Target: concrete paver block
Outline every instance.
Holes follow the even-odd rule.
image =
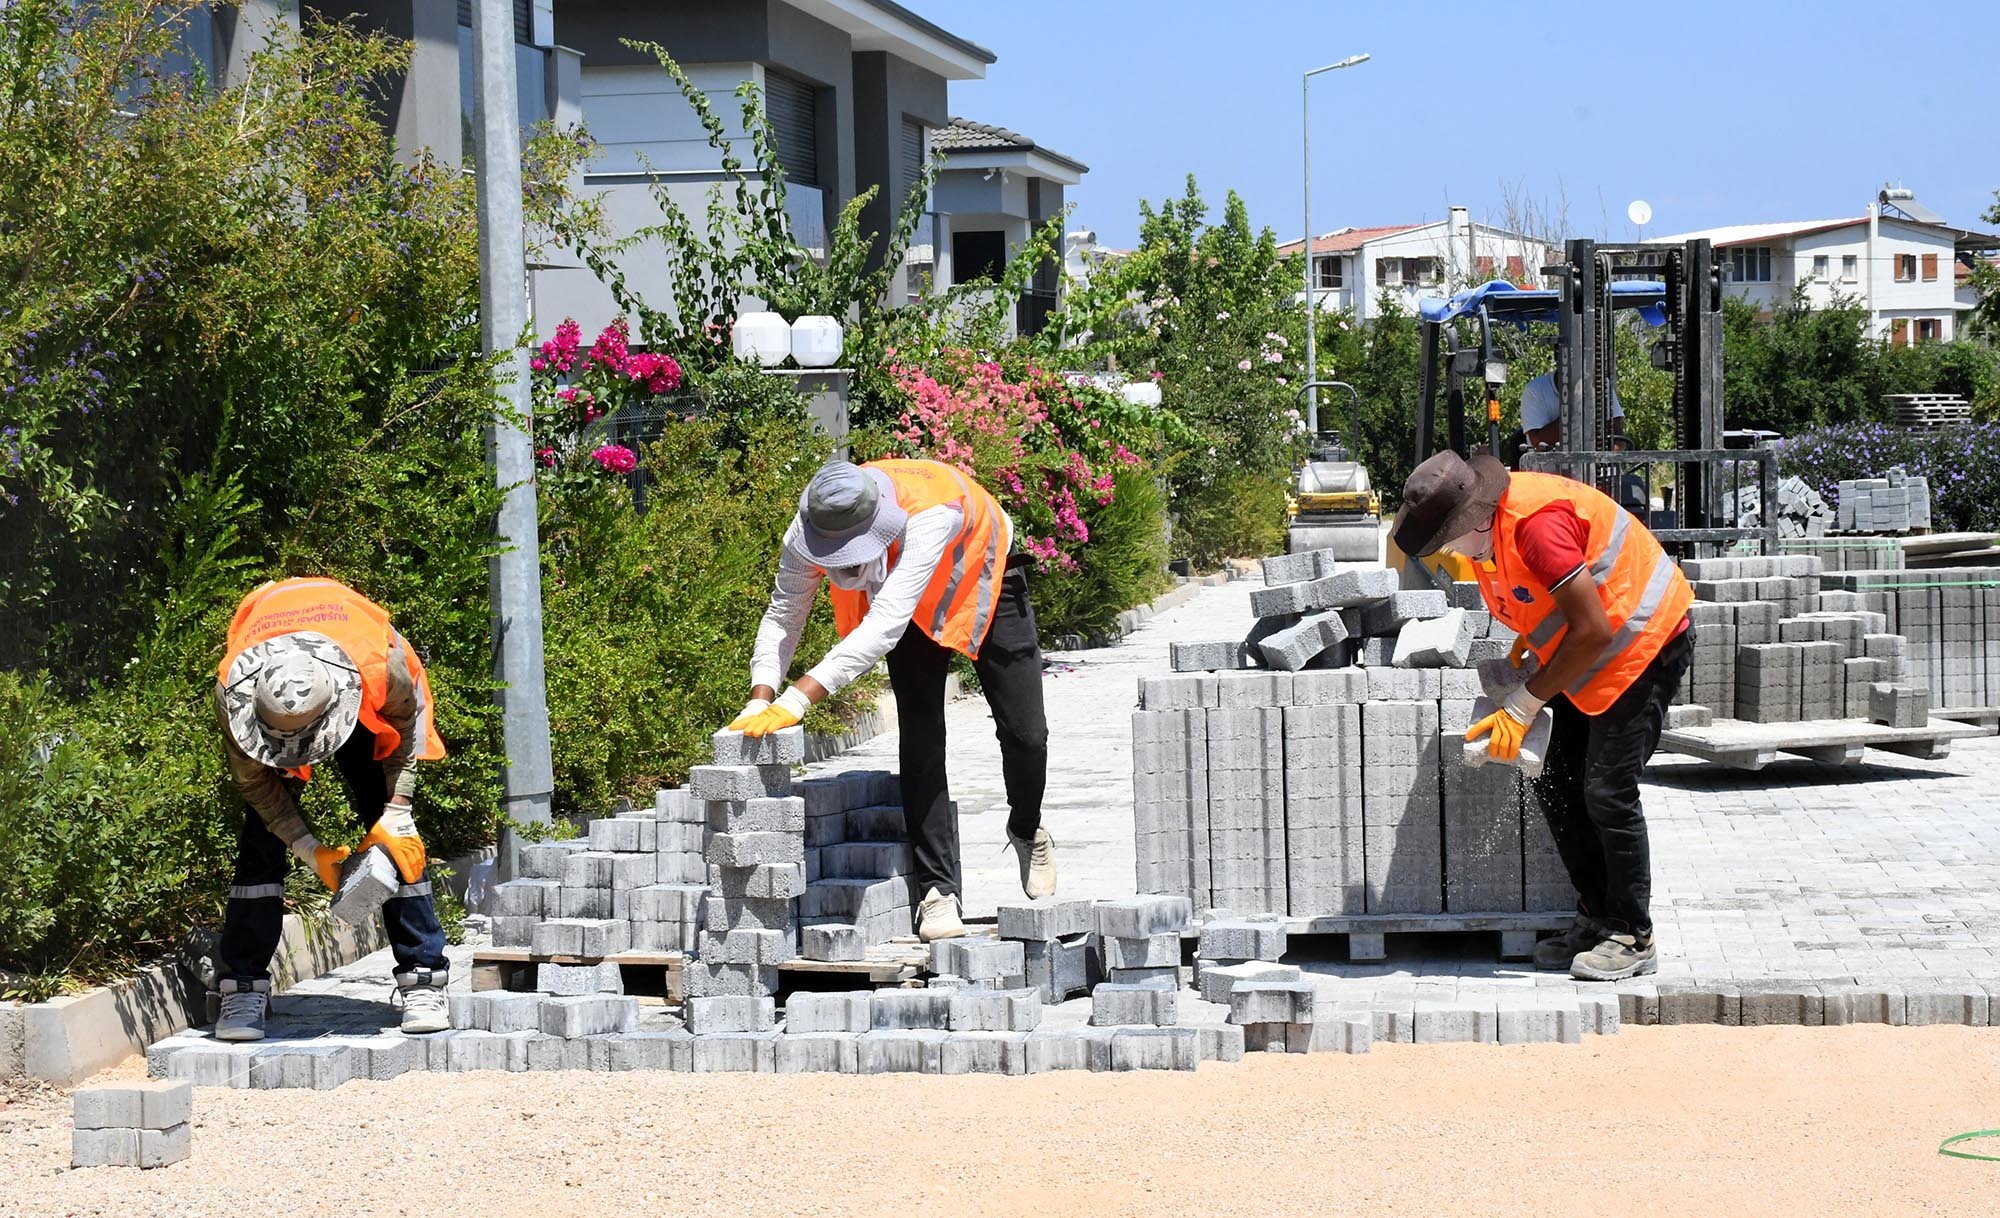
[[[802,727],[794,726],[757,738],[749,737],[740,732],[724,731],[716,733],[712,739],[714,764],[718,766],[796,765],[805,761],[805,735]]]

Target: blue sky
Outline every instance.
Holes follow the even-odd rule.
[[[1479,219],[1503,221],[1509,194],[1567,214],[1572,234],[1631,240],[1626,204],[1643,197],[1654,210],[1648,236],[1725,224],[1859,215],[1885,181],[1899,181],[1952,224],[1975,227],[2000,184],[2000,71],[1993,67],[1992,9],[1986,5],[1881,6],[1849,0],[1485,5],[1162,0],[907,0],[927,17],[997,53],[986,80],[951,84],[953,113],[1012,128],[1089,165],[1073,224],[1095,228],[1106,245],[1135,243],[1138,199],[1178,195],[1190,170],[1216,210],[1230,187],[1245,197],[1253,221],[1290,240],[1300,231],[1300,73],[1364,50],[1373,62],[1313,79],[1313,228],[1426,221],[1461,203]],[[1612,64],[1583,84],[1587,64]]]

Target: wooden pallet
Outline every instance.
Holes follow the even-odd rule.
[[[817,961],[798,958],[778,966],[782,981],[788,989],[821,989],[864,984],[870,987],[894,987],[910,984],[928,971],[930,954],[927,946],[912,938],[875,945],[869,949],[865,959],[858,961]]]
[[[1760,770],[1785,754],[1826,763],[1851,765],[1863,762],[1866,748],[1924,759],[1937,759],[1948,755],[1952,741],[1986,734],[1980,727],[1933,718],[1925,727],[1899,728],[1852,719],[1759,723],[1719,718],[1704,726],[1667,729],[1661,733],[1659,748],[1748,771]]]

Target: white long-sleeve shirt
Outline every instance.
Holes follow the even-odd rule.
[[[912,622],[917,606],[951,543],[963,527],[963,511],[955,504],[944,504],[907,517],[898,558],[883,580],[866,582],[860,589],[869,597],[869,609],[862,621],[807,674],[832,694],[872,668],[898,643]],[[825,571],[796,553],[791,543],[799,526],[794,522],[783,546],[772,598],[757,632],[751,667],[752,685],[781,689]]]

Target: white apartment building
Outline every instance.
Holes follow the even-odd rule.
[[[1560,259],[1560,248],[1526,235],[1472,220],[1467,209],[1454,206],[1446,219],[1427,223],[1343,228],[1312,238],[1315,307],[1328,311],[1351,311],[1359,321],[1379,317],[1381,299],[1386,293],[1406,312],[1415,314],[1420,297],[1442,295],[1499,277],[1530,288],[1543,286],[1539,269]],[[1289,259],[1300,254],[1303,242],[1293,241],[1278,247],[1279,256]],[[1303,300],[1303,284],[1293,300]]]
[[[1975,257],[2000,246],[2000,237],[1950,226],[1924,208],[1906,191],[1886,189],[1861,217],[1725,226],[1655,239],[1666,244],[1707,237],[1726,271],[1729,289],[1762,310],[1776,310],[1802,285],[1812,307],[1826,307],[1838,299],[1856,301],[1869,312],[1871,335],[1898,344],[1949,340],[1956,336],[1957,316],[1971,293],[1960,286]]]

